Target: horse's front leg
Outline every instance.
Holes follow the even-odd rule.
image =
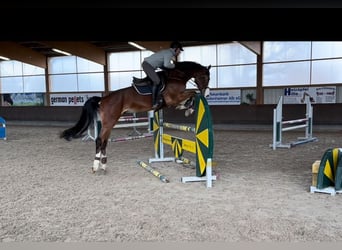
[[[193,105],[194,107],[194,98],[196,94],[196,92],[194,91],[186,91],[182,93],[183,95],[181,96],[182,100],[176,108],[182,110],[182,109],[186,109],[185,114],[186,117],[191,116],[189,115],[193,114],[194,110]]]
[[[94,151],[96,151],[94,160],[93,164],[92,171],[94,174],[98,169],[100,164],[101,156],[101,138],[99,137],[97,137],[95,141],[96,145],[96,150]]]
[[[193,106],[194,96],[195,98],[196,92],[197,91],[189,91],[189,90],[181,93],[178,97],[178,106],[177,104],[176,109],[182,110],[183,109],[187,109]]]

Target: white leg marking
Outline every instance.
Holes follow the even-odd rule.
[[[100,151],[99,153],[97,153],[95,157],[97,158],[95,159],[94,160],[92,170],[94,172],[96,172],[98,169],[100,164],[100,160],[99,160],[101,155]]]
[[[192,113],[193,115],[194,109],[192,108],[190,108],[185,111],[185,116],[187,117],[191,115]]]
[[[106,171],[107,156],[106,155],[102,155],[101,160],[101,169],[105,171]]]

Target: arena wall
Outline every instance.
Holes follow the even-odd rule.
[[[263,105],[240,105],[218,106],[210,106],[211,111],[214,124],[259,124],[272,125],[273,121],[273,109],[277,106],[274,104],[267,104]],[[74,122],[78,120],[82,107],[63,107],[33,106],[29,107],[23,106],[12,106],[10,107],[0,107],[0,116],[9,121],[40,121],[63,122]],[[342,125],[342,116],[340,115],[342,108],[342,103],[338,103],[336,104],[313,104],[313,124],[322,125]],[[302,118],[305,114],[305,105],[297,104],[283,104],[283,120],[288,120]],[[183,123],[192,122],[192,118],[185,117],[183,111],[176,110],[173,108],[165,108],[164,114],[170,122]],[[145,113],[137,114],[137,117],[146,115]]]

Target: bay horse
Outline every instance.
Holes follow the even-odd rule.
[[[101,128],[99,134],[95,140],[96,145],[95,156],[92,168],[93,174],[100,168],[105,171],[107,160],[106,149],[109,137],[113,128],[123,113],[128,112],[144,112],[152,110],[151,80],[147,76],[141,79],[133,77],[132,86],[116,90],[103,97],[94,96],[87,100],[82,108],[82,112],[78,121],[74,126],[65,130],[60,134],[60,138],[63,138],[69,141],[73,138],[80,138],[90,125],[94,125],[94,118],[99,117],[101,124]],[[211,65],[207,66],[203,66],[198,63],[190,61],[175,62],[175,68],[171,69],[164,69],[158,73],[162,80],[161,91],[162,104],[155,109],[156,111],[165,107],[174,107],[177,109],[182,109],[191,110],[194,98],[196,94],[196,89],[186,89],[186,85],[189,80],[193,79],[198,89],[205,97],[209,96],[209,89],[210,71]],[[147,93],[144,89],[148,89]],[[186,115],[193,113],[189,112]]]

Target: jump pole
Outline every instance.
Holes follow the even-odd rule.
[[[128,137],[114,138],[112,138],[108,141],[112,142],[116,142],[132,140],[149,137],[153,136],[150,123],[151,123],[151,111],[148,112],[148,117],[136,117],[136,113],[133,113],[133,115],[121,116],[118,121],[118,123],[114,125],[113,129],[118,128],[128,128],[132,127],[134,131],[130,132]],[[87,131],[87,135],[84,136],[82,140],[89,140],[87,139],[95,140],[98,135],[101,128],[101,123],[98,117],[94,117],[94,121],[93,126],[90,126]],[[142,133],[137,130],[137,127],[142,127],[140,126],[145,126],[149,129],[147,133]],[[153,116],[153,111],[152,114]],[[92,132],[93,129],[93,134]]]
[[[306,113],[306,117],[304,118],[286,121],[282,121],[282,112],[283,96],[280,96],[277,106],[273,112],[273,143],[269,145],[275,150],[278,148],[290,148],[297,145],[314,141],[317,141],[317,138],[312,136],[313,114],[313,109],[309,97],[305,95]],[[296,141],[288,143],[282,143],[282,132],[298,129],[305,128],[305,137],[298,137]],[[290,126],[294,124],[298,125]]]
[[[137,164],[149,172],[153,175],[160,179],[162,182],[166,183],[170,182],[169,181],[165,176],[161,174],[156,170],[154,169],[149,165],[142,161],[137,161]]]
[[[213,141],[213,134],[212,121],[209,106],[204,96],[200,95],[196,95],[195,102],[195,112],[196,122],[195,127],[167,123],[163,121],[163,111],[160,110],[154,114],[153,127],[154,136],[155,158],[150,158],[148,163],[155,162],[160,162],[186,160],[183,156],[183,151],[187,151],[195,154],[196,158],[196,176],[182,177],[181,180],[184,183],[188,182],[207,181],[207,187],[212,187],[212,181],[217,179],[212,174]],[[196,139],[194,141],[178,137],[164,133],[164,127],[168,127],[168,128],[191,132],[195,134]],[[173,157],[165,157],[164,152],[164,144],[168,144],[172,147],[174,155]],[[188,162],[192,162],[189,159]]]

